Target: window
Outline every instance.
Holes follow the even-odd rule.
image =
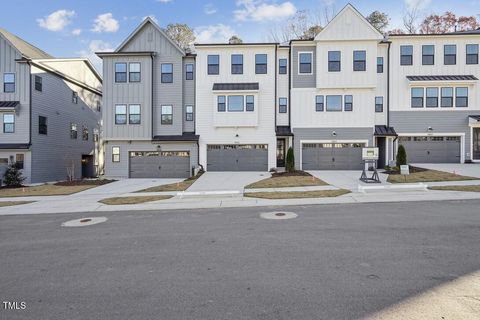
[[[162,64],[161,67],[161,83],[173,83],[173,64]]]
[[[438,107],[438,88],[426,88],[426,107],[429,108],[434,108]]]
[[[173,123],[173,106],[169,105],[165,105],[161,106],[161,124],[164,125],[172,125]]]
[[[254,96],[252,95],[247,95],[246,98],[246,111],[254,111]]]
[[[446,88],[441,88],[441,107],[453,107],[453,88],[449,87],[444,87]]]
[[[381,96],[377,96],[379,97],[375,97],[375,112],[379,113],[383,112],[383,97]]]
[[[219,55],[208,55],[207,60],[208,68],[207,73],[210,75],[218,75],[219,73]]]
[[[95,128],[93,130],[93,140],[94,142],[98,142],[99,140],[99,130]]]
[[[224,96],[218,96],[217,99],[217,111],[220,112],[225,112],[226,110],[226,97]]]
[[[43,135],[47,135],[48,128],[47,125],[47,117],[43,116],[39,116],[38,119],[38,133]]]
[[[402,45],[404,46],[400,46],[400,53],[401,55],[400,60],[400,64],[403,65],[412,65],[413,63],[413,46],[411,45]]]
[[[140,124],[141,122],[141,109],[140,105],[136,104],[133,104],[129,105],[129,124]]]
[[[306,52],[308,53],[299,53],[299,73],[302,74],[311,74],[312,72],[312,58],[313,54],[310,52]]]
[[[15,162],[17,166],[18,169],[24,169],[24,154],[16,154],[15,157]]]
[[[13,73],[5,73],[4,76],[4,92],[7,93],[11,93],[15,92],[15,74]]]
[[[35,82],[34,87],[35,85],[35,90],[38,91],[42,92],[42,77],[41,77],[37,75],[35,75]]]
[[[192,105],[188,105],[185,107],[186,117],[186,121],[193,121],[193,107]]]
[[[6,133],[14,133],[15,131],[15,115],[13,114],[4,114],[3,117],[3,132]]]
[[[244,111],[244,96],[238,95],[231,95],[233,96],[228,96],[228,111],[231,112],[239,112]]]
[[[434,45],[423,45],[422,48],[422,65],[434,65],[434,53],[435,49]]]
[[[140,82],[141,80],[141,64],[136,62],[134,63],[130,63],[129,66],[129,82]]]
[[[324,111],[324,96],[322,95],[317,95],[315,101],[315,108],[316,112],[320,112]]]
[[[342,111],[342,96],[340,95],[328,95],[330,96],[326,96],[326,111]]]
[[[243,74],[243,55],[241,54],[234,54],[232,55],[231,56],[231,73],[234,74]]]
[[[256,54],[255,57],[255,73],[258,74],[267,74],[267,54]]]
[[[75,91],[73,91],[72,94],[72,103],[77,104],[78,104],[78,93]]]
[[[455,105],[457,107],[468,107],[468,88],[466,87],[458,87],[454,90],[456,90],[456,94]]]
[[[88,127],[84,126],[82,126],[82,140],[84,141],[88,141],[89,136],[89,132]]]
[[[456,63],[456,45],[445,45],[444,48],[444,64],[447,65],[455,65]]]
[[[287,98],[279,98],[279,113],[287,113]]]
[[[344,100],[344,111],[353,111],[353,96],[351,95],[345,95]]]
[[[424,93],[424,89],[422,88],[412,88],[411,91],[411,107],[414,108],[423,108]]]
[[[73,139],[77,139],[77,125],[75,123],[71,123],[70,128],[70,138]]]
[[[102,101],[98,100],[96,102],[96,108],[97,112],[101,112],[101,102]]]
[[[118,83],[123,83],[127,82],[127,64],[125,63],[115,63],[115,82]]]
[[[384,61],[383,57],[377,57],[377,73],[383,73],[384,71]]]
[[[287,59],[279,59],[279,74],[287,74]]]
[[[186,76],[185,74],[186,80],[192,80],[194,79],[193,70],[193,64],[186,64],[185,66]]]
[[[115,108],[115,124],[118,125],[123,125],[127,123],[127,106],[125,105],[116,105]]]
[[[466,47],[466,64],[478,64],[479,46],[478,44],[467,44]]]
[[[365,71],[366,69],[366,51],[353,51],[353,71]]]
[[[339,51],[329,51],[328,54],[328,71],[331,72],[337,72],[341,71],[341,52]]]
[[[120,162],[120,147],[114,147],[116,146],[112,147],[112,162]]]

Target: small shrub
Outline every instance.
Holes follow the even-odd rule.
[[[6,186],[9,187],[20,187],[25,179],[22,175],[22,173],[17,163],[13,163],[8,166],[8,167],[4,175],[3,181]]]
[[[407,163],[407,156],[406,151],[403,145],[399,145],[398,148],[396,160],[396,166],[399,167],[402,165],[406,165]]]
[[[287,152],[286,163],[286,170],[287,172],[291,172],[295,171],[295,165],[294,152],[292,148],[293,147],[290,147]]]

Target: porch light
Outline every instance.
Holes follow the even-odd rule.
[[[337,136],[337,135],[336,131],[332,131],[332,136],[335,136],[333,137]]]
[[[432,132],[433,130],[433,128],[429,126],[427,129],[428,132]]]

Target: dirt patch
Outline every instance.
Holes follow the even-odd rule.
[[[321,186],[328,185],[327,183],[303,171],[295,171],[297,172],[285,173],[278,173],[272,174],[272,177],[261,180],[250,184],[245,187],[246,189],[267,188],[297,187],[308,186]]]
[[[47,196],[64,195],[68,195],[87,190],[95,187],[98,185],[85,185],[63,186],[48,184],[36,186],[29,187],[7,188],[0,189],[0,197],[14,197],[37,196]]]
[[[428,187],[428,189],[435,190],[455,191],[468,192],[480,192],[480,185],[469,185],[461,186],[463,185],[457,186],[459,185],[455,186],[434,186]]]
[[[35,202],[36,201],[0,201],[0,207],[6,207],[19,205],[28,204]]]
[[[245,193],[244,196],[253,198],[272,199],[286,199],[309,198],[315,198],[332,197],[336,197],[350,193],[350,190],[340,189],[338,190],[324,190],[318,191],[296,192],[257,192]]]
[[[477,180],[478,178],[471,177],[459,175],[447,172],[427,169],[423,169],[419,171],[411,171],[409,175],[405,176],[400,174],[389,174],[387,181],[391,183],[406,183],[429,182],[457,181],[470,180]]]
[[[91,179],[93,180],[81,180],[67,181],[63,181],[55,183],[54,185],[59,186],[82,186],[86,185],[88,186],[92,185],[95,186],[99,186],[114,182],[117,180],[100,179],[96,180]]]
[[[108,205],[124,205],[137,204],[156,201],[169,199],[173,197],[174,196],[168,195],[159,195],[157,196],[142,196],[120,197],[115,197],[103,199],[97,202],[99,202]]]

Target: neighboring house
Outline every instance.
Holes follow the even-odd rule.
[[[57,59],[3,29],[0,29],[0,75],[2,79],[2,86],[0,90],[0,180],[9,163],[17,162],[23,170],[23,175],[26,179],[25,183],[32,183],[65,180],[68,175],[78,178],[98,176],[102,167],[102,161],[99,138],[102,80],[89,61],[81,58],[65,59]]]
[[[113,52],[100,52],[96,54],[103,59],[104,92],[103,99],[103,137],[105,144],[105,176],[124,178],[167,178],[190,177],[198,165],[198,137],[195,133],[196,112],[195,97],[195,57],[187,53],[169,38],[159,26],[150,18],[146,18],[128,38]]]

